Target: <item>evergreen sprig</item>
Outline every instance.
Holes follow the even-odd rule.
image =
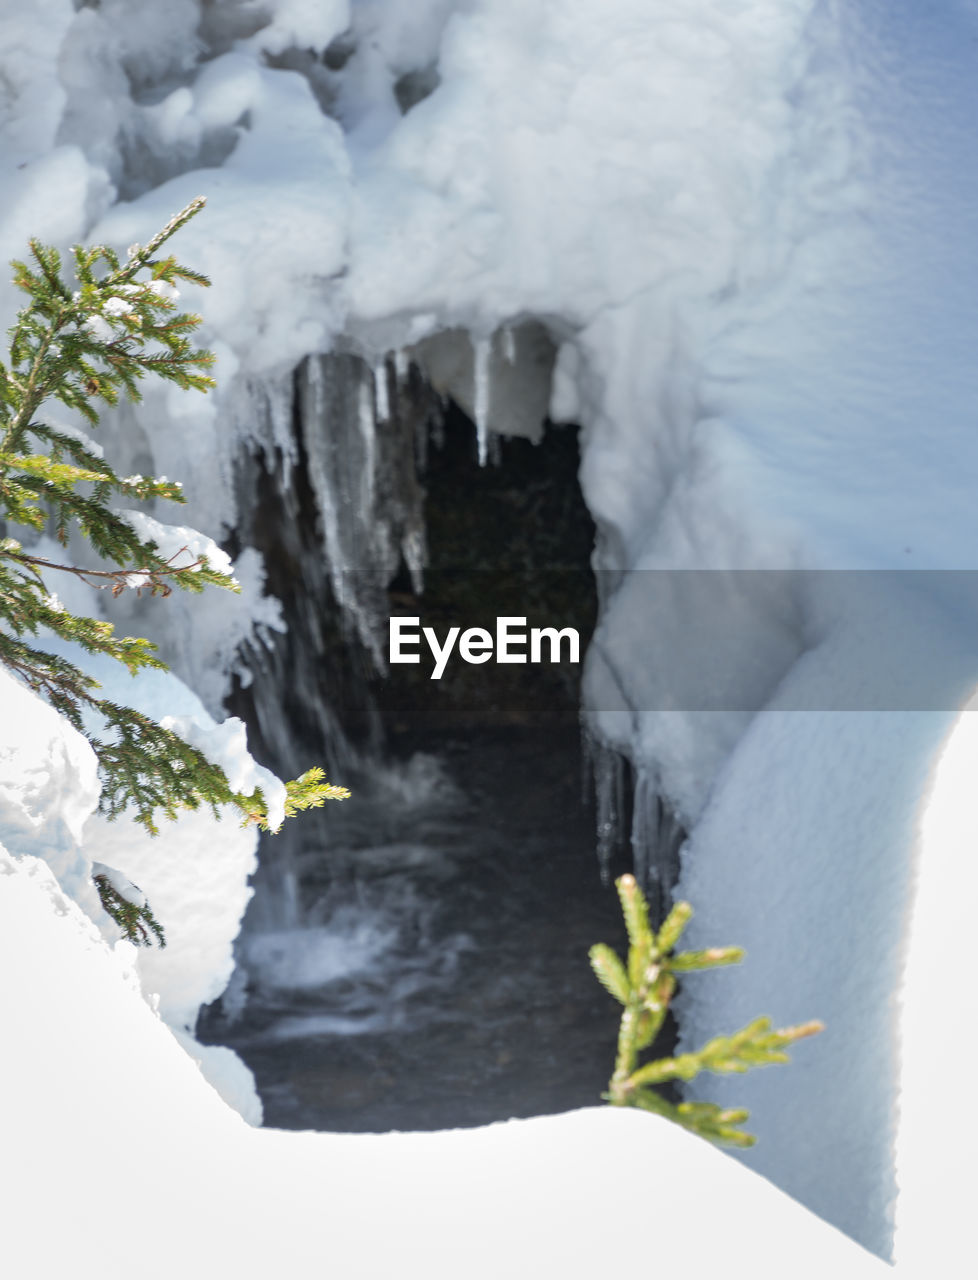
[[[124,937],[138,946],[149,946],[155,941],[160,948],[166,947],[165,933],[141,891],[111,869],[95,862],[92,877],[103,908],[119,927]]]
[[[137,403],[143,377],[159,377],[187,390],[209,391],[214,354],[191,345],[200,317],[177,309],[180,282],[209,286],[209,279],[161,251],[172,236],[205,206],[201,197],[176,214],[145,246],[132,245],[124,262],[108,245],[72,248],[74,280],[65,280],[58,250],[30,240],[30,263],[14,261],[14,283],[30,297],[11,330],[8,362],[0,361],[0,523],[41,531],[50,524],[63,547],[75,529],[89,542],[98,562],[83,566],[36,555],[11,536],[0,538],[0,661],[86,735],[97,755],[102,783],[101,809],[111,818],[128,809],[149,832],[157,833],[157,814],[172,820],[180,809],[231,804],[250,822],[269,829],[268,806],[260,788],[248,795],[233,792],[223,771],[177,735],[137,711],[98,696],[98,683],[68,660],[30,642],[44,629],[93,653],[121,661],[130,672],[165,667],[146,638],[117,637],[110,622],[72,614],[46,586],[49,573],[66,573],[117,596],[127,589],[165,598],[176,588],[200,593],[207,585],[238,591],[235,580],[186,547],[169,556],[109,502],[160,499],[184,503],[180,483],[150,476],[120,476],[85,432],[53,423],[41,411],[48,401],[57,400],[96,427],[101,409],[124,398]],[[287,784],[286,816],[349,795],[345,789],[327,784],[315,768]],[[126,929],[135,941],[149,941],[149,933],[138,924]]]
[[[742,1147],[752,1146],[756,1139],[740,1127],[749,1119],[748,1111],[704,1102],[672,1102],[657,1092],[655,1087],[673,1081],[689,1082],[705,1070],[720,1074],[743,1073],[753,1067],[789,1062],[786,1047],[823,1029],[822,1024],[816,1021],[774,1031],[770,1019],[762,1016],[732,1035],[716,1037],[696,1052],[653,1060],[638,1066],[640,1053],[651,1046],[661,1030],[676,987],[676,974],[740,963],[745,953],[738,946],[675,953],[675,948],[693,912],[688,902],[676,902],[657,934],[651,927],[646,899],[633,876],[625,874],[616,883],[629,941],[627,963],[605,944],[595,944],[589,954],[591,965],[600,982],[623,1007],[615,1066],[605,1098],[614,1105],[638,1107],[667,1117],[705,1138]]]

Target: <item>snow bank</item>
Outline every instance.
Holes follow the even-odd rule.
[[[44,859],[67,892],[91,911],[101,911],[96,891],[90,882],[90,864],[80,851],[83,825],[96,805],[100,790],[94,753],[81,735],[4,668],[0,670],[0,842],[24,854]]]
[[[175,824],[164,823],[157,838],[124,818],[111,822],[94,813],[83,827],[84,848],[91,857],[118,868],[143,890],[167,936],[166,949],[141,948],[136,963],[146,990],[158,999],[161,1016],[176,1029],[193,1030],[199,1006],[216,998],[226,987],[233,968],[232,946],[251,892],[246,880],[257,864],[255,828],[242,829],[237,809],[227,806],[218,817],[207,808],[182,813]],[[74,655],[79,664],[100,682],[102,696],[130,705],[180,734],[228,772],[233,783],[246,786],[263,785],[273,806],[283,785],[247,755],[244,725],[232,718],[218,726],[193,694],[170,672],[146,671],[133,678],[117,663]]]
[[[553,1273],[574,1277],[656,1267],[698,1277],[719,1274],[740,1258],[756,1276],[782,1275],[787,1261],[797,1277],[886,1275],[884,1266],[752,1173],[698,1140],[656,1118],[606,1109],[451,1133],[343,1136],[251,1130],[216,1098],[136,991],[131,969],[106,947],[92,925],[59,890],[45,864],[0,850],[0,965],[18,978],[0,989],[0,1018],[10,1045],[2,1101],[5,1152],[0,1181],[7,1214],[1,1252],[9,1274],[95,1278],[116,1258],[138,1259],[140,1272],[149,1278],[339,1273],[351,1280],[372,1280],[391,1274],[444,1280]]]
[[[825,674],[813,663],[789,676],[785,689],[754,719],[723,772],[685,853],[682,891],[697,908],[688,936],[691,945],[745,945],[748,959],[736,972],[685,984],[680,1010],[686,1049],[721,1031],[730,1032],[762,1011],[784,1026],[816,1016],[827,1025],[824,1033],[795,1052],[790,1070],[698,1083],[697,1096],[749,1107],[760,1145],[744,1158],[825,1218],[884,1253],[897,1193],[890,1160],[895,1130],[899,1042],[896,1016],[919,811],[937,747],[953,722],[952,713],[794,711],[777,709],[804,681]]]
[[[232,945],[251,892],[246,880],[256,865],[256,833],[241,828],[234,811],[222,820],[207,809],[185,814],[154,838],[124,816],[110,823],[95,812],[99,793],[95,756],[85,739],[36,696],[0,668],[0,842],[15,854],[42,858],[62,888],[112,940],[118,937],[118,927],[105,915],[92,882],[92,863],[102,863],[139,887],[168,936],[166,949],[147,948],[136,951],[130,964],[148,998],[198,1061],[205,1075],[256,1124],[262,1114],[249,1072],[230,1051],[206,1049],[191,1039],[199,1007],[222,993],[233,971]],[[171,673],[151,671],[132,679],[118,664],[77,654],[68,646],[52,645],[99,679],[103,695],[133,706],[158,720],[175,711],[204,746],[216,738],[214,757],[242,771],[258,769],[245,750],[243,727],[236,721],[217,727],[194,696]],[[229,756],[224,739],[233,738],[233,756]],[[126,943],[118,943],[120,953],[134,950]]]
[[[970,990],[973,970],[974,903],[978,900],[978,807],[974,802],[978,747],[978,721],[974,699],[956,723],[938,763],[921,820],[921,835],[900,1014],[901,1068],[896,1163],[899,1197],[896,1208],[895,1258],[898,1274],[954,1274],[974,1249],[969,1228],[978,1182],[962,1118],[972,1084],[970,1071],[961,1072],[955,1064],[974,1062],[978,1053],[978,1033]]]

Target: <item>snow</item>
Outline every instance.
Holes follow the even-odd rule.
[[[97,764],[92,749],[71,726],[5,670],[0,668],[0,695],[4,711],[0,719],[0,803],[2,815],[0,841],[21,853],[45,860],[67,893],[91,909],[100,909],[96,892],[89,882],[89,867],[79,848],[83,827],[98,798]]]
[[[102,441],[121,469],[166,471],[186,481],[188,528],[151,537],[170,551],[197,535],[219,541],[235,523],[234,457],[242,441],[286,444],[291,370],[303,356],[337,347],[364,355],[368,367],[451,330],[479,353],[468,381],[477,418],[493,431],[509,411],[489,340],[529,317],[542,320],[558,348],[550,411],[583,426],[582,490],[600,531],[594,562],[610,587],[585,679],[592,728],[622,749],[692,831],[680,888],[696,905],[693,937],[747,945],[749,962],[684,993],[686,1028],[693,1041],[764,1011],[784,1021],[821,1017],[829,1027],[785,1070],[718,1086],[750,1104],[761,1143],[749,1162],[882,1255],[889,1253],[898,1148],[898,1265],[912,1271],[932,1246],[967,1248],[952,1209],[968,1172],[945,1149],[938,1179],[925,1115],[940,1091],[923,1082],[928,1010],[957,1026],[964,985],[926,968],[939,900],[965,900],[946,864],[958,837],[918,830],[936,760],[974,758],[968,717],[955,721],[978,677],[972,589],[945,571],[976,567],[976,256],[974,4],[865,0],[846,6],[803,0],[618,0],[430,0],[407,7],[387,0],[206,5],[184,0],[153,12],[132,0],[106,0],[96,9],[49,0],[0,19],[0,252],[21,255],[28,239],[142,241],[200,192],[209,208],[180,234],[179,256],[216,280],[212,291],[186,290],[219,357],[220,394],[205,399],[162,390],[104,422]],[[479,1196],[493,1195],[506,1238],[479,1230],[480,1254],[466,1268],[498,1266],[524,1230],[541,1250],[562,1203],[528,1191],[523,1166],[555,1180],[567,1211],[581,1191],[557,1181],[558,1155],[572,1134],[615,1162],[636,1159],[639,1118],[600,1114],[445,1137],[384,1139],[385,1162],[366,1183],[376,1143],[258,1134],[268,1169],[241,1161],[267,1195],[278,1154],[308,1149],[317,1174],[339,1152],[365,1179],[327,1187],[338,1208],[330,1245],[355,1275],[369,1204],[383,1203],[437,1271],[452,1274],[438,1195],[421,1204],[392,1189],[408,1150],[452,1204],[454,1221],[475,1232]],[[3,841],[19,855],[47,858],[66,892],[92,907],[77,833],[93,800],[94,764],[76,740],[5,687]],[[169,601],[161,614],[126,592],[113,607],[148,633],[216,712],[237,644],[253,625],[280,626],[253,552],[244,553],[243,602]],[[215,1139],[199,1163],[239,1205],[258,1203],[231,1159],[234,1125],[200,1102],[198,1076],[147,1024],[130,1029],[146,1070],[188,1092],[175,1109]],[[180,1025],[225,962],[193,957],[190,939],[214,905],[213,883],[172,905],[174,937],[186,917],[189,949],[169,1015]],[[65,1093],[61,1150],[50,1160],[80,1241],[94,1239],[71,1181],[97,1137]],[[338,581],[342,576],[339,486],[322,440],[307,441]],[[317,1239],[307,1182],[290,1171],[278,1247],[303,1253]],[[126,1057],[112,1027],[130,1026],[103,957],[89,1033]],[[456,1204],[441,1164],[481,1147],[505,1152]],[[174,1179],[174,1218],[200,1224],[207,1203],[212,1251],[231,1210]],[[365,382],[354,386],[355,426],[370,457],[385,395]],[[231,890],[221,946],[227,956],[249,857],[239,851],[214,873]],[[944,764],[933,794],[966,830],[970,789]],[[568,1211],[562,1230],[583,1271],[601,1219]],[[778,1193],[726,1160],[724,1202],[749,1186],[775,1217]],[[663,1222],[689,1221],[645,1160],[641,1206],[664,1204]],[[817,1256],[805,1215],[792,1219],[791,1264],[804,1268]],[[396,87],[413,74],[433,90],[401,115]],[[206,728],[215,751],[240,764],[235,727]],[[262,1252],[257,1211],[225,1234]],[[65,921],[51,954],[72,965],[78,937]],[[201,827],[187,843],[188,861],[226,840]],[[317,361],[308,374],[311,404],[331,404]],[[109,857],[157,899],[148,867]],[[379,1240],[376,1273],[393,1268],[394,1229]],[[719,1233],[689,1228],[705,1267]],[[625,1245],[602,1225],[605,1270]],[[389,552],[386,527],[367,544],[378,566]],[[904,1059],[903,1129],[897,1127],[898,1055]],[[903,963],[910,965],[903,1022],[897,1006]],[[692,585],[703,569],[721,574],[703,592]],[[351,478],[372,502],[371,470]],[[837,1269],[859,1274],[855,1251]]]
[[[215,716],[222,716],[221,708],[230,670],[239,668],[238,649],[244,640],[262,641],[266,635],[284,629],[278,602],[264,592],[265,572],[259,553],[246,546],[234,562],[212,538],[188,526],[167,524],[132,508],[116,512],[130,523],[140,538],[156,544],[162,557],[194,573],[201,556],[206,556],[210,567],[230,576],[239,591],[210,588],[201,596],[175,590],[167,599],[145,605],[134,596],[116,602],[113,617],[120,629],[133,628],[152,637],[173,669],[195,688]],[[136,592],[147,585],[146,575],[137,569],[126,576],[126,584]],[[107,602],[77,603],[78,612],[97,610]],[[79,551],[78,560],[89,560],[90,551]],[[238,670],[244,685],[250,678],[246,670]],[[139,475],[127,478],[137,483]]]
[[[233,150],[222,168],[179,176],[146,193],[137,203],[115,205],[91,233],[97,238],[122,245],[145,241],[176,212],[200,194],[207,194],[208,210],[181,231],[180,258],[213,279],[222,281],[222,289],[186,290],[190,304],[254,375],[274,369],[302,354],[324,348],[339,317],[334,279],[344,266],[344,243],[349,231],[349,161],[338,124],[323,116],[307,81],[296,72],[274,71],[255,61],[244,77],[238,55],[230,53],[210,65],[209,80],[204,87],[204,109],[209,118],[228,111],[226,99],[234,94],[234,108],[248,113],[251,127],[240,130]],[[188,120],[196,121],[193,102],[187,102]],[[289,235],[281,236],[282,218],[288,221]]]
[[[115,318],[121,317],[133,312],[134,308],[125,298],[117,296],[112,296],[103,303],[103,312]]]
[[[104,458],[104,450],[100,444],[90,436],[89,432],[70,424],[65,423],[47,414],[39,414],[36,420],[79,442],[92,454],[97,458]],[[52,344],[52,351],[57,344]]]
[[[900,1014],[901,1046],[900,1122],[896,1145],[896,1167],[900,1194],[896,1209],[895,1257],[898,1274],[955,1273],[971,1248],[965,1234],[977,1184],[969,1143],[962,1139],[960,1104],[970,1081],[961,1077],[955,1063],[973,1062],[978,1048],[978,1031],[963,986],[973,969],[973,907],[978,889],[974,851],[978,837],[978,811],[973,801],[978,732],[975,700],[958,719],[934,770],[920,822],[921,838]]]
[[[137,1257],[146,1277],[232,1275],[247,1278],[336,1268],[352,1280],[394,1273],[445,1280],[463,1273],[474,1280],[545,1268],[574,1277],[645,1265],[653,1247],[657,1265],[704,1277],[722,1272],[727,1257],[749,1257],[755,1275],[781,1275],[787,1257],[798,1277],[888,1275],[881,1264],[764,1181],[708,1146],[652,1116],[603,1109],[452,1133],[344,1136],[250,1129],[216,1097],[137,992],[125,953],[108,949],[40,860],[0,850],[0,963],[19,977],[1,988],[0,1017],[9,1045],[24,1046],[5,1065],[5,1153],[0,1183],[7,1211],[2,1256],[12,1274],[95,1276],[104,1274],[107,1255]],[[709,1206],[711,1231],[701,1230],[703,1206]]]
[[[180,291],[172,284],[164,280],[154,280],[147,287],[149,291],[155,294],[160,298],[166,301],[174,302],[178,300],[180,296]]]
[[[42,857],[63,888],[113,940],[119,931],[103,912],[91,877],[102,867],[120,893],[129,896],[126,886],[135,881],[165,931],[166,949],[141,948],[130,965],[161,1016],[209,1064],[216,1085],[256,1123],[261,1109],[247,1070],[232,1054],[213,1054],[190,1037],[200,1005],[216,998],[225,988],[233,970],[232,946],[251,893],[246,879],[256,866],[254,829],[241,829],[238,811],[229,807],[222,819],[206,809],[185,813],[155,839],[126,817],[109,822],[95,812],[99,794],[94,753],[81,735],[4,670],[0,674],[0,843],[20,855]],[[198,699],[169,672],[146,671],[134,680],[119,663],[85,654],[62,642],[45,641],[47,647],[74,661],[100,682],[102,696],[130,705],[163,723],[168,714],[213,757],[233,770],[234,781],[265,783],[271,808],[281,801],[282,786],[249,758],[240,721],[215,726]]]
[[[93,860],[91,864],[91,875],[93,879],[104,879],[119,897],[140,909],[146,906],[146,898],[142,891],[118,870],[101,862]]]
[[[648,1256],[650,1227],[659,1261],[705,1276],[748,1248],[757,1274],[778,1274],[789,1250],[799,1276],[820,1276],[830,1266],[851,1277],[884,1275],[883,1265],[771,1186],[697,1139],[653,1117],[601,1109],[452,1133],[344,1137],[251,1130],[208,1088],[191,1059],[247,1108],[247,1079],[229,1050],[202,1048],[182,1033],[173,1039],[142,996],[130,945],[109,945],[56,880],[48,857],[12,856],[7,842],[21,840],[17,801],[33,779],[36,753],[49,760],[67,746],[83,756],[88,747],[53,713],[0,672],[5,713],[29,700],[35,753],[6,758],[0,811],[0,964],[17,978],[0,988],[0,1019],[11,1047],[5,1071],[5,1159],[0,1184],[9,1215],[2,1248],[5,1264],[20,1274],[96,1276],[104,1271],[105,1206],[111,1206],[113,1249],[138,1257],[147,1276],[224,1273],[246,1278],[338,1260],[347,1276],[373,1277],[393,1269],[449,1279],[465,1258],[466,1275],[491,1277],[509,1265],[559,1265],[566,1275],[589,1274],[604,1266],[639,1266]],[[57,838],[63,850],[77,844],[73,771],[47,797],[48,816],[62,818]],[[611,1231],[594,1171],[615,1170],[617,1216],[642,1215],[643,1232]],[[712,1232],[698,1231],[704,1204],[711,1206]],[[485,1233],[487,1205],[501,1227]],[[133,1143],[138,1142],[139,1176],[133,1177]],[[179,1230],[159,1229],[161,1211]],[[377,1213],[384,1215],[385,1231],[376,1236]]]
[[[155,544],[158,556],[176,569],[200,570],[202,558],[207,560],[208,567],[232,577],[232,564],[230,558],[212,539],[189,527],[164,524],[143,512],[133,509],[123,509],[118,512],[131,526],[142,541]]]
[[[166,949],[141,948],[135,963],[146,991],[153,995],[162,1018],[176,1030],[192,1031],[200,1006],[220,996],[233,970],[232,946],[251,893],[246,879],[256,866],[256,832],[241,826],[239,810],[227,805],[218,818],[206,807],[182,814],[175,824],[163,824],[160,837],[153,837],[125,818],[110,822],[96,813],[87,814],[81,834],[85,853],[119,869],[141,887],[166,935]],[[271,816],[281,821],[284,786],[249,756],[244,727],[235,717],[216,725],[196,696],[169,672],[144,671],[133,680],[119,664],[54,645],[100,682],[100,696],[132,706],[180,735],[226,771],[231,785],[250,793],[257,785],[264,789]]]
[[[280,827],[285,815],[285,786],[267,770],[257,765],[248,753],[246,729],[242,721],[235,717],[230,717],[221,724],[202,727],[199,718],[164,716],[161,721],[163,727],[171,730],[205,755],[208,760],[224,771],[232,791],[250,795],[257,789],[262,790],[266,800],[269,826],[275,831]]]
[[[111,342],[115,335],[110,323],[98,314],[93,314],[87,318],[84,323],[94,339],[101,342]]]
[[[253,39],[254,45],[260,50],[271,53],[278,53],[291,48],[311,48],[319,54],[338,36],[349,27],[351,15],[351,0],[287,0],[274,0],[270,6],[272,20],[260,30]]]

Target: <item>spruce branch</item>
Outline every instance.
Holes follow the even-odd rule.
[[[213,353],[191,343],[201,317],[177,310],[180,283],[209,286],[208,278],[160,250],[205,204],[199,197],[179,212],[144,246],[132,245],[124,261],[109,245],[75,246],[71,254],[74,279],[66,279],[58,250],[31,239],[27,261],[15,261],[13,281],[29,297],[9,333],[8,359],[0,362],[0,522],[41,532],[49,523],[64,547],[74,529],[88,542],[103,564],[74,564],[35,554],[10,535],[0,539],[0,662],[72,723],[88,739],[97,756],[102,784],[101,809],[111,819],[126,810],[153,835],[160,817],[173,820],[180,809],[233,807],[244,821],[270,829],[268,806],[260,788],[248,794],[233,791],[223,770],[175,734],[134,709],[100,697],[98,683],[73,663],[32,642],[46,630],[92,654],[112,657],[134,674],[145,668],[166,669],[148,639],[116,636],[110,622],[71,613],[47,587],[47,575],[61,572],[117,596],[126,589],[166,598],[176,588],[201,593],[208,585],[238,591],[236,582],[186,546],[165,559],[157,543],[142,537],[124,512],[109,505],[113,499],[185,502],[180,485],[163,478],[119,475],[85,434],[53,423],[40,412],[49,401],[58,401],[97,428],[101,406],[140,400],[140,384],[147,375],[202,393],[212,388]],[[95,879],[104,904],[129,937],[138,942],[163,933],[148,909],[118,898],[118,881]],[[286,784],[285,816],[349,795],[345,788],[329,785],[318,768]]]
[[[323,769],[315,766],[297,778],[286,783],[285,817],[291,817],[306,809],[322,807],[327,799],[340,800],[349,798],[350,794],[348,788],[327,783]]]
[[[165,581],[166,577],[199,572],[208,568],[206,557],[199,557],[188,564],[176,565],[172,563],[181,554],[191,554],[185,545],[170,556],[163,570],[146,565],[130,569],[97,569],[60,563],[18,550],[8,549],[7,554],[14,560],[32,570],[40,582],[39,569],[46,568],[70,574],[99,590],[109,590],[115,597],[128,588],[135,590],[137,596],[148,589],[152,595],[170,596],[173,588]],[[229,589],[240,590],[235,584]],[[211,580],[205,575],[203,582]],[[226,585],[222,580],[216,585]],[[0,542],[0,551],[5,548]]]
[[[165,933],[141,891],[113,869],[97,862],[92,865],[92,879],[98,893],[103,908],[120,928],[125,938],[137,946],[150,946],[155,942],[162,949],[166,944]]]
[[[639,1055],[653,1043],[661,1029],[676,988],[676,974],[740,963],[745,953],[738,946],[675,953],[675,948],[693,912],[687,902],[676,902],[657,934],[651,927],[646,899],[633,876],[626,875],[615,881],[630,942],[626,964],[607,944],[595,944],[588,953],[592,969],[603,986],[622,1006],[615,1066],[605,1098],[614,1105],[632,1106],[662,1115],[704,1137],[742,1147],[752,1146],[756,1139],[740,1127],[750,1118],[746,1109],[724,1109],[710,1103],[692,1102],[673,1103],[656,1091],[656,1087],[673,1081],[690,1082],[705,1070],[718,1074],[743,1073],[754,1067],[788,1062],[787,1047],[824,1029],[817,1020],[774,1031],[770,1019],[762,1016],[732,1035],[715,1037],[698,1051],[639,1064]]]

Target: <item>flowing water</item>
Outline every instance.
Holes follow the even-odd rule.
[[[350,1132],[467,1126],[597,1104],[612,1069],[618,1008],[591,975],[586,951],[595,940],[624,945],[615,894],[602,885],[594,852],[593,814],[581,805],[579,747],[574,731],[519,729],[396,743],[402,759],[359,781],[352,800],[331,807],[319,829],[329,843],[298,852],[291,873],[303,914],[293,929],[248,927],[236,987],[202,1018],[200,1036],[235,1047],[255,1074],[268,1126]]]

